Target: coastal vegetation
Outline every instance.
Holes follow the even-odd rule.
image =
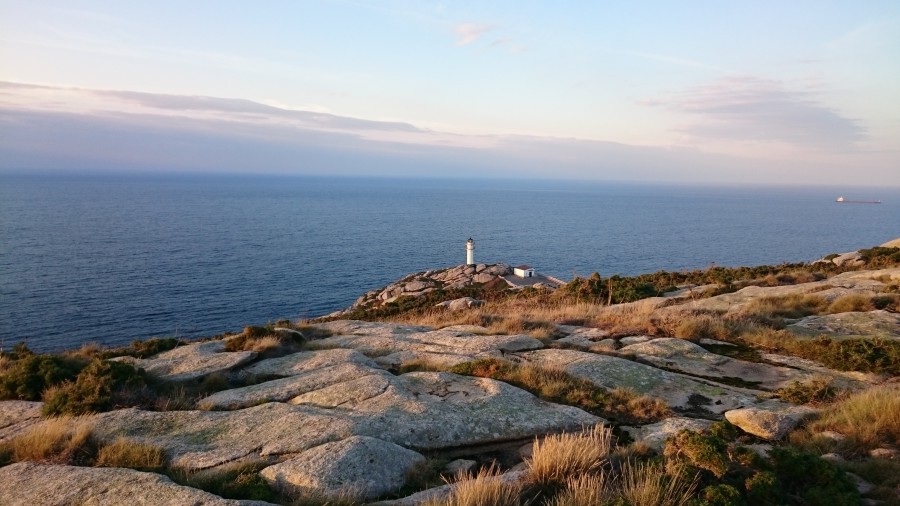
[[[307,403],[317,417],[383,396],[388,409],[400,412],[421,398],[453,404],[451,414],[466,402],[479,404],[497,393],[497,380],[541,406],[608,422],[601,425],[527,432],[536,436],[525,457],[510,449],[474,449],[465,471],[448,471],[449,453],[462,451],[454,438],[433,450],[428,439],[445,437],[440,426],[403,428],[403,451],[422,452],[406,474],[405,484],[377,497],[390,500],[445,482],[454,484],[448,495],[427,500],[429,505],[636,505],[861,504],[858,479],[871,485],[864,498],[897,505],[900,467],[895,458],[900,431],[900,341],[870,325],[865,332],[838,332],[825,325],[800,325],[820,317],[836,325],[853,314],[894,315],[900,308],[897,273],[873,273],[861,289],[831,278],[859,267],[898,267],[898,247],[861,250],[861,265],[811,264],[711,269],[681,273],[577,278],[557,290],[529,288],[514,290],[493,282],[406,296],[340,316],[379,322],[281,321],[195,344],[159,337],[114,350],[91,345],[63,353],[34,353],[23,343],[0,353],[0,400],[43,401],[26,428],[0,440],[0,467],[26,462],[132,469],[164,474],[175,482],[224,497],[313,506],[364,504],[362,490],[320,491],[284,488],[263,471],[336,436],[321,424],[309,432],[325,434],[321,441],[299,443],[291,449],[257,450],[194,467],[183,465],[180,445],[215,445],[236,411]],[[807,410],[782,436],[762,436],[722,413],[771,404]],[[193,358],[237,357],[240,361],[182,379],[174,369],[155,374],[149,365],[193,349],[213,350]],[[653,368],[658,375],[614,388],[570,365],[569,358],[587,364],[612,359],[624,371]],[[118,413],[94,414],[126,407],[181,415],[110,433],[100,431],[99,421]],[[683,401],[645,386],[677,377],[689,377],[699,388]],[[726,372],[728,359],[739,359],[742,372],[756,366],[793,373],[771,383]],[[689,430],[676,428],[652,445],[632,431],[681,419],[699,423]],[[458,296],[476,297],[484,303],[458,312],[434,304]],[[184,429],[176,420],[198,420],[215,419],[215,426]],[[180,431],[175,442],[155,438],[158,426]],[[676,361],[687,357],[706,365],[686,373]],[[717,408],[726,395],[749,400]],[[521,432],[501,439],[501,443],[521,444]],[[404,441],[418,430],[425,435],[417,444]],[[414,404],[419,417],[435,404]],[[241,438],[259,429],[239,424]],[[321,423],[351,423],[337,416]]]

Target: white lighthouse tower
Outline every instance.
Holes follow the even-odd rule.
[[[473,239],[470,237],[466,243],[466,265],[474,265],[474,253],[475,245]]]

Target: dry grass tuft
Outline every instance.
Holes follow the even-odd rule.
[[[876,386],[864,391],[853,394],[825,408],[820,417],[808,425],[808,430],[813,432],[832,431],[845,435],[846,450],[851,453],[863,453],[879,447],[896,445],[900,438],[900,383],[889,383]]]
[[[609,503],[616,498],[615,482],[609,479],[606,473],[602,472],[598,474],[587,474],[569,478],[566,482],[566,488],[548,502],[548,506],[595,506]]]
[[[734,325],[730,325],[731,322],[725,320],[718,315],[705,313],[696,313],[694,314],[682,315],[674,326],[674,330],[670,330],[666,333],[678,338],[696,342],[704,338],[709,339],[724,340],[734,335],[735,332]],[[668,321],[658,322],[664,330],[671,329],[672,324]]]
[[[687,504],[693,495],[697,485],[697,476],[691,481],[687,481],[680,473],[669,477],[660,466],[649,463],[641,463],[625,462],[620,469],[619,492],[630,506],[679,506]]]
[[[825,310],[826,313],[831,314],[849,312],[865,312],[872,311],[876,309],[871,297],[860,294],[849,294],[835,299]]]
[[[154,470],[163,468],[165,464],[165,455],[162,449],[156,446],[120,437],[111,444],[100,448],[95,465],[101,467],[117,467],[144,470]]]
[[[739,316],[755,319],[786,318],[798,318],[822,313],[828,307],[829,303],[826,299],[818,295],[810,294],[793,294],[782,296],[756,299],[748,303],[738,312]]]
[[[596,425],[593,429],[578,433],[565,433],[548,436],[542,440],[536,439],[531,460],[527,462],[529,480],[541,484],[554,483],[561,484],[582,474],[597,471],[606,461],[613,447],[612,433],[611,429]]]
[[[272,335],[267,335],[254,340],[250,344],[250,350],[259,353],[263,353],[277,349],[282,345],[282,340],[278,336]]]
[[[609,392],[610,398],[607,402],[610,408],[615,407],[615,411],[621,416],[632,420],[643,421],[652,421],[664,419],[672,414],[671,410],[665,401],[659,398],[644,395],[640,395],[631,389],[619,387],[614,389]],[[608,408],[609,412],[613,410]]]
[[[95,449],[95,445],[92,438],[93,421],[91,417],[85,416],[70,417],[64,416],[39,422],[25,433],[13,438],[8,444],[10,454],[13,461],[34,461],[61,464],[77,464],[92,460]]]
[[[512,506],[520,504],[520,495],[522,488],[521,484],[514,482],[506,481],[501,478],[499,469],[492,465],[488,468],[483,468],[474,476],[466,473],[459,475],[458,480],[455,485],[450,496],[443,500],[433,500],[422,503],[426,506]]]

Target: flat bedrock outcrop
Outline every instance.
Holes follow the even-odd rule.
[[[538,349],[544,346],[539,340],[525,335],[482,335],[451,329],[434,330],[427,327],[398,327],[386,324],[356,321],[336,321],[319,325],[339,335],[316,341],[314,346],[332,348],[347,348],[356,350],[365,354],[377,356],[376,362],[390,368],[411,360],[424,360],[450,366],[479,358],[501,357],[506,353]]]
[[[42,402],[10,400],[6,401],[0,401],[0,443],[23,432],[41,420],[41,411],[43,404]]]
[[[298,490],[312,490],[323,494],[328,497],[339,497],[343,492],[367,499],[372,499],[397,490],[405,484],[407,472],[415,465],[426,459],[421,454],[380,439],[363,436],[353,436],[344,440],[328,443],[309,449],[288,460],[263,469],[261,476],[277,489],[289,494]]]
[[[710,352],[701,346],[682,339],[668,338],[658,338],[650,341],[625,346],[619,349],[617,353],[632,354],[643,361],[658,367],[675,370],[690,375],[717,378],[730,378],[756,384],[756,388],[767,390],[774,390],[796,381],[807,381],[815,374],[793,368],[740,360],[727,357]]]
[[[749,303],[758,299],[803,294],[813,294],[830,301],[846,295],[855,294],[870,296],[880,293],[888,282],[900,280],[900,267],[867,271],[848,271],[820,281],[790,285],[770,287],[749,286],[735,292],[692,301],[686,303],[660,309],[661,312],[691,310],[700,310],[738,313]]]
[[[211,374],[229,371],[238,367],[254,359],[258,355],[251,351],[229,352],[225,351],[226,340],[218,340],[181,346],[149,358],[141,359],[130,357],[119,357],[112,359],[130,363],[136,367],[142,368],[150,374],[171,381],[183,381],[201,378]]]
[[[232,411],[186,411],[152,412],[130,409],[97,415],[95,433],[103,440],[111,441],[120,435],[162,446],[174,465],[190,469],[203,469],[247,457],[265,457],[299,453],[319,445],[357,435],[376,437],[411,449],[428,450],[477,445],[531,437],[535,435],[594,425],[605,421],[577,408],[548,403],[523,390],[492,379],[461,376],[455,374],[418,372],[395,376],[373,368],[373,375],[336,383],[292,398],[293,405],[274,402]]]
[[[631,389],[640,394],[661,398],[673,409],[692,412],[699,410],[714,414],[720,414],[726,411],[758,402],[757,396],[764,393],[760,391],[727,386],[706,380],[692,378],[686,375],[662,370],[655,367],[619,357],[589,353],[573,350],[550,349],[527,352],[520,354],[525,360],[542,366],[561,369],[575,376],[589,381],[599,386],[610,389],[622,387]]]
[[[697,432],[708,429],[712,426],[713,422],[709,420],[684,417],[671,417],[659,422],[638,427],[621,427],[637,442],[641,442],[658,451],[662,451],[666,440],[681,430],[688,430]]]
[[[102,468],[80,467],[23,462],[0,468],[0,504],[11,506],[56,505],[85,505],[108,506],[133,505],[157,505],[180,506],[186,505],[207,506],[268,505],[264,502],[225,499],[201,490],[176,484],[167,477],[159,474],[120,468]]]
[[[900,340],[900,314],[879,310],[866,312],[849,312],[805,317],[787,326],[786,329],[800,336],[812,336],[825,335],[835,339],[866,338],[877,338],[895,340]]]

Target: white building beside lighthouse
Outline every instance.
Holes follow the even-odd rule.
[[[466,243],[466,265],[475,265],[474,258],[474,253],[475,245],[473,239],[470,237]]]

